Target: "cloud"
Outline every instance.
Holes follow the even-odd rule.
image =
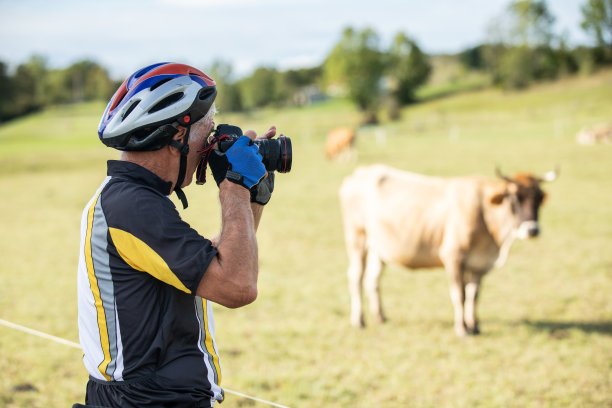
[[[51,67],[64,67],[84,57],[92,57],[110,69],[114,76],[123,77],[152,61],[173,60],[190,62],[205,67],[217,58],[233,63],[236,72],[244,74],[257,66],[274,66],[283,69],[319,64],[339,39],[343,28],[350,25],[356,28],[372,27],[380,34],[382,47],[387,47],[395,34],[400,31],[414,37],[423,51],[432,53],[457,52],[485,40],[487,23],[504,8],[508,0],[436,0],[429,2],[415,2],[403,0],[378,0],[374,2],[347,0],[142,0],[108,0],[101,2],[74,0],[34,0],[11,2],[1,0],[3,5],[0,15],[0,59],[14,66],[25,61],[32,53],[48,56]],[[572,40],[585,38],[579,27],[581,0],[558,0],[548,4],[558,18],[559,28],[568,28]]]
[[[228,8],[238,6],[266,6],[280,4],[286,4],[290,1],[274,0],[159,0],[159,4],[170,6],[186,7],[191,8],[209,8],[213,7],[222,8]]]

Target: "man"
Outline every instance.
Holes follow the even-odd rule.
[[[108,175],[83,212],[78,278],[79,331],[84,363],[90,375],[86,396],[86,405],[111,407],[209,407],[223,399],[219,358],[215,341],[211,301],[233,309],[253,302],[257,295],[258,251],[255,233],[263,208],[273,190],[273,174],[268,178],[260,155],[251,141],[257,136],[250,130],[222,154],[214,150],[209,157],[210,169],[218,185],[222,214],[221,234],[211,240],[204,238],[183,221],[168,196],[174,191],[186,208],[187,200],[181,189],[190,184],[204,149],[210,149],[208,137],[213,129],[215,82],[199,70],[183,64],[161,63],[144,68],[126,79],[110,101],[97,131],[102,142],[123,151],[120,160],[108,162]],[[272,138],[277,130],[272,126],[263,137]]]

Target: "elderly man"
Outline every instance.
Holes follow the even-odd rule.
[[[224,153],[212,150],[208,138],[214,127],[215,82],[199,70],[183,64],[161,63],[143,68],[126,79],[109,102],[100,122],[98,134],[104,144],[123,151],[120,160],[108,162],[108,175],[85,208],[82,217],[78,283],[79,331],[84,363],[91,377],[87,385],[86,404],[110,407],[210,407],[223,398],[219,357],[214,337],[214,325],[211,301],[233,309],[253,302],[257,295],[258,251],[255,233],[265,203],[269,200],[273,184],[252,141],[257,135],[251,130],[241,137]],[[222,216],[222,227],[219,235],[211,240],[204,238],[183,221],[169,197],[174,190],[186,208],[188,202],[181,188],[190,184],[205,148],[212,152],[208,157],[212,173],[218,185]],[[272,126],[263,137],[272,138],[277,130]]]

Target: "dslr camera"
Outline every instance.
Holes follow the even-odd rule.
[[[252,142],[258,147],[258,153],[262,155],[262,161],[267,171],[276,171],[280,173],[286,173],[291,170],[292,162],[292,149],[291,138],[284,136],[273,139],[257,139]],[[204,184],[206,180],[205,176],[208,158],[215,143],[220,152],[226,152],[243,134],[242,130],[237,126],[226,124],[220,124],[210,136],[207,143],[208,147],[201,151],[202,155],[201,161],[196,172],[196,184]]]
[[[277,171],[281,173],[286,173],[291,170],[292,160],[292,146],[290,137],[281,136],[275,139],[257,139],[252,142],[258,147],[258,151],[263,157],[263,163],[267,171]],[[217,125],[214,136],[217,141],[219,151],[224,152],[228,150],[239,137],[243,135],[242,130],[236,126],[225,124]]]

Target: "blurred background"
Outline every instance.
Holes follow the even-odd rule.
[[[440,0],[423,5],[410,2],[386,0],[373,4],[349,2],[250,0],[213,1],[209,0],[108,1],[100,2],[63,0],[52,3],[34,0],[15,2],[1,0],[0,73],[2,80],[0,120],[5,121],[52,105],[108,99],[123,79],[141,67],[163,60],[181,61],[202,68],[218,82],[220,91],[217,103],[222,111],[240,111],[271,106],[280,107],[301,105],[346,95],[362,110],[371,113],[385,108],[393,116],[395,109],[406,104],[458,90],[474,89],[495,85],[510,89],[522,89],[538,81],[559,79],[573,74],[588,75],[610,62],[612,33],[608,1],[561,0],[549,2],[527,1],[520,2],[471,0],[459,5],[451,1]],[[358,76],[360,81],[349,80]]]
[[[117,152],[100,144],[95,131],[108,100],[127,76],[143,66],[160,61],[186,62],[201,69],[218,82],[217,123],[230,123],[262,132],[272,124],[293,140],[294,158],[292,172],[276,176],[277,187],[258,232],[260,251],[260,293],[257,302],[239,310],[215,309],[217,334],[226,388],[293,407],[612,407],[612,47],[612,0],[481,0],[416,2],[389,0],[373,2],[302,0],[19,1],[0,1],[0,318],[78,343],[76,316],[76,275],[81,211],[106,174],[106,160],[117,158]],[[350,327],[345,251],[337,190],[343,178],[361,164],[385,163],[407,171],[445,177],[477,174],[493,178],[496,166],[508,174],[526,170],[539,175],[558,167],[560,179],[543,187],[549,195],[541,211],[542,237],[514,244],[505,267],[491,271],[484,281],[479,306],[482,335],[456,339],[446,276],[442,269],[412,273],[390,264],[380,286],[389,322],[358,330]],[[0,325],[0,407],[65,407],[83,400],[87,375],[79,351]],[[220,227],[216,187],[208,185],[187,188],[190,206],[180,214],[204,236],[214,236]],[[328,134],[341,126],[355,134],[350,154],[335,158],[325,154]],[[269,406],[229,393],[223,407]]]

